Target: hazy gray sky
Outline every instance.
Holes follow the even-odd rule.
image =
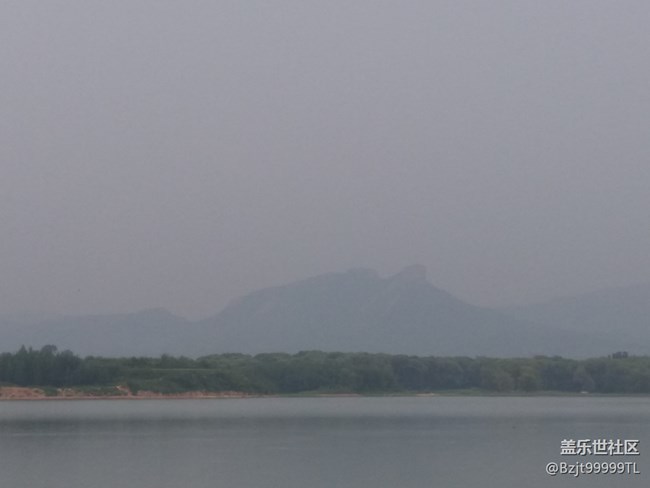
[[[328,1],[289,0],[177,1],[8,1],[0,2],[0,311],[41,310],[69,313],[127,311],[160,306],[194,318],[216,312],[230,299],[251,289],[363,265],[388,274],[416,261],[428,267],[430,281],[475,304],[496,305],[540,300],[552,296],[650,280],[650,3],[646,1]]]

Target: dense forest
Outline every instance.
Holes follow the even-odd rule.
[[[493,392],[539,392],[546,391],[612,393],[650,393],[650,357],[617,353],[607,357],[580,360],[543,356],[511,359],[456,357],[421,357],[401,355],[307,351],[295,354],[271,353],[254,355],[236,354],[211,355],[195,359],[165,355],[155,358],[140,357],[124,358],[80,357],[69,351],[58,351],[55,346],[46,346],[38,350],[22,347],[17,353],[0,353],[0,385],[54,387],[105,387],[124,385],[134,392],[144,390],[165,393],[177,393],[189,391],[237,391],[256,394],[339,393],[397,393],[474,390]]]

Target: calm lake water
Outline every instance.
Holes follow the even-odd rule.
[[[84,401],[0,402],[0,485],[12,488],[151,488],[258,487],[298,488],[497,487],[647,487],[650,479],[650,398],[557,398],[405,397],[401,398],[278,398],[195,400]],[[560,441],[568,439],[640,439],[640,456],[560,456]],[[639,474],[562,476],[549,477],[544,468],[550,462],[636,461]]]

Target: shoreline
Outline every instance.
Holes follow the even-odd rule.
[[[403,397],[424,398],[447,397],[502,397],[523,398],[546,397],[650,397],[646,394],[607,394],[597,393],[546,391],[526,393],[510,392],[469,391],[463,390],[458,391],[383,393],[327,393],[309,392],[294,394],[260,394],[235,391],[212,392],[206,391],[190,391],[179,393],[163,393],[141,390],[135,393],[131,392],[127,387],[119,385],[107,388],[115,389],[116,394],[96,392],[71,388],[48,388],[4,386],[0,387],[0,401],[54,401],[77,400],[145,400],[228,399],[268,398],[342,398]]]
[[[86,400],[139,400],[162,399],[215,399],[238,398],[249,398],[263,396],[234,391],[212,392],[196,391],[168,394],[142,390],[134,393],[124,386],[112,387],[119,393],[113,394],[104,394],[70,388],[56,388],[55,390],[32,387],[6,387],[0,387],[0,401],[37,401]]]

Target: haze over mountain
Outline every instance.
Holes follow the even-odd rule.
[[[610,288],[576,296],[559,298],[545,302],[517,307],[505,308],[501,311],[521,319],[543,324],[553,324],[559,327],[583,333],[586,339],[596,336],[615,336],[623,348],[628,350],[647,353],[650,342],[650,284],[640,284],[624,287]]]
[[[54,344],[60,349],[69,349],[82,355],[127,356],[151,355],[156,356],[166,352],[174,351],[180,353],[190,351],[183,351],[177,346],[186,340],[186,335],[191,327],[191,322],[186,319],[176,316],[163,309],[153,309],[133,313],[98,315],[68,316],[59,316],[30,323],[17,323],[15,319],[0,317],[0,326],[2,351],[13,351],[22,345],[38,347],[48,344]]]
[[[529,303],[605,287],[650,280],[650,137],[649,79],[650,1],[491,1],[466,3],[455,0],[320,2],[299,0],[199,1],[135,0],[125,1],[0,1],[1,118],[0,133],[0,311],[12,313],[37,307],[64,315],[111,313],[163,307],[194,320],[216,314],[232,299],[255,289],[358,266],[376,269],[384,276],[398,271],[407,259],[427,265],[433,283],[474,304],[490,307]]]
[[[218,314],[202,321],[192,322],[160,309],[127,314],[58,317],[33,324],[0,320],[3,350],[12,350],[23,344],[39,347],[45,344],[53,344],[86,355],[156,355],[167,353],[193,356],[227,352],[257,353],[266,352],[296,352],[301,350],[358,351],[434,355],[530,356],[537,354],[577,357],[605,355],[624,348],[632,352],[648,352],[647,341],[629,341],[629,335],[612,333],[605,325],[618,318],[617,329],[642,332],[648,304],[643,293],[646,288],[631,288],[591,295],[577,301],[560,301],[549,304],[501,311],[469,304],[428,282],[425,268],[415,264],[392,276],[381,278],[375,271],[363,268],[321,275],[285,285],[257,290],[232,302]],[[606,315],[603,308],[612,312]]]

